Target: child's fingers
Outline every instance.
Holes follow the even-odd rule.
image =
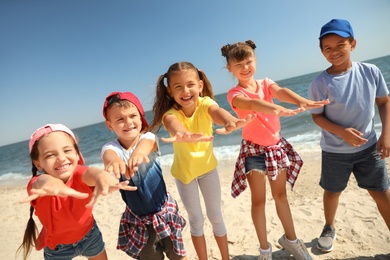
[[[224,126],[223,128],[219,128],[214,131],[218,134],[227,134],[227,130]]]
[[[245,119],[247,123],[249,123],[253,121],[257,116],[257,114],[249,114]]]
[[[112,173],[113,173],[116,178],[119,179],[120,177],[120,173],[121,173],[119,169],[115,167],[112,164],[108,165],[105,169],[107,172]]]
[[[49,192],[48,188],[43,188],[45,187],[38,189],[34,189],[34,188],[30,190],[31,194],[32,194],[40,196],[44,196],[50,194],[50,190]]]
[[[25,198],[19,200],[19,203],[24,204],[22,203],[30,202],[34,200],[40,196],[38,195],[34,195],[36,194],[32,195],[31,195]]]
[[[85,207],[88,208],[93,207],[97,200],[98,195],[99,196],[98,194],[94,194],[91,198],[91,199],[88,204],[87,203]]]
[[[120,189],[128,191],[133,191],[137,190],[137,187],[136,186],[122,185]]]
[[[165,138],[163,136],[161,139],[162,141],[167,143],[171,143],[177,140],[176,136],[172,137]]]
[[[134,175],[134,171],[131,169],[127,168],[125,174],[125,178],[128,180],[130,180],[133,175]]]
[[[89,195],[88,193],[84,193],[76,191],[72,189],[71,190],[71,191],[66,195],[71,196],[78,199],[84,199],[88,197]]]
[[[137,190],[137,187],[135,186],[129,186],[129,181],[124,181],[122,182],[121,182],[117,184],[116,185],[117,189],[120,189],[128,191],[133,191]]]

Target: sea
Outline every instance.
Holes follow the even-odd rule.
[[[281,135],[288,139],[299,153],[311,153],[320,151],[319,143],[320,135],[320,128],[314,124],[311,118],[310,112],[307,111],[292,117],[281,117]],[[28,140],[0,147],[0,185],[14,184],[20,182],[25,183],[31,176],[31,162],[29,157],[28,144]],[[104,122],[98,123],[74,129],[72,129],[78,138],[80,148],[86,163],[86,165],[103,168],[103,164],[101,160],[100,153],[102,146],[107,142],[115,139],[115,135],[108,130]],[[222,135],[214,134],[214,151],[217,158],[220,162],[224,160],[235,160],[238,155],[241,138],[241,131],[239,130],[227,135]],[[281,87],[285,87],[290,89],[302,96],[307,97],[308,88],[311,82],[320,72],[316,72],[308,74],[278,81],[277,82]],[[377,65],[382,72],[388,86],[390,89],[390,55],[365,61]],[[162,165],[171,165],[173,158],[173,154],[172,144],[166,143],[159,141]],[[223,93],[215,96],[217,103],[222,107],[235,115],[226,99],[227,93]],[[378,135],[381,133],[381,123],[378,113],[376,113],[375,121],[375,129]],[[161,129],[157,135],[161,138],[170,136],[165,130]],[[146,111],[146,117],[148,122],[152,120],[152,115],[151,111]],[[280,104],[289,108],[297,108],[289,104],[282,104],[275,100],[275,103]]]

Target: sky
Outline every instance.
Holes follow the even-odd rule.
[[[329,66],[318,47],[318,38],[321,27],[333,18],[348,19],[352,25],[357,41],[357,47],[352,54],[352,60],[361,61],[390,55],[390,1],[340,0],[315,1],[311,0],[280,0],[270,1],[248,0],[198,0],[194,1],[178,0],[154,1],[144,0],[0,0],[0,146],[27,140],[35,129],[47,123],[61,123],[72,128],[103,122],[102,107],[105,97],[113,91],[130,91],[137,95],[146,110],[151,110],[154,100],[156,82],[159,76],[165,73],[170,65],[179,61],[188,61],[204,71],[212,84],[215,94],[226,93],[236,82],[226,68],[226,63],[220,52],[222,45],[251,39],[256,43],[257,69],[256,78],[268,77],[276,81],[323,70]]]

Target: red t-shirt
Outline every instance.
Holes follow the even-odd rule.
[[[58,244],[72,244],[82,239],[90,230],[94,223],[94,218],[92,214],[92,208],[86,208],[85,206],[90,200],[90,196],[85,199],[79,199],[69,196],[64,198],[56,196],[42,196],[31,202],[31,204],[35,209],[35,213],[39,219],[43,226],[38,238],[37,251],[47,246],[53,250]],[[92,194],[94,187],[90,187],[82,181],[82,176],[88,168],[79,164],[66,184],[66,185],[80,192]],[[37,180],[38,176],[34,176],[29,182],[27,188],[29,196],[33,183]]]

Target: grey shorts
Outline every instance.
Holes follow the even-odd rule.
[[[357,181],[359,187],[364,189],[383,192],[389,190],[389,176],[386,167],[385,160],[381,160],[376,148],[376,144],[360,152],[347,154],[337,153],[331,153],[322,151],[322,169],[320,182],[320,186],[324,189],[331,192],[342,192],[347,186],[351,173],[353,173]]]

